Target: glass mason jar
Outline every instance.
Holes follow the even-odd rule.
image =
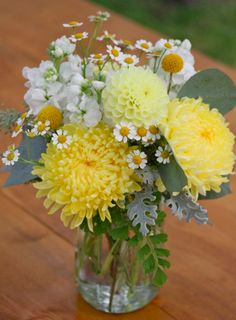
[[[126,240],[118,240],[114,241],[108,234],[104,234],[97,236],[89,232],[84,232],[79,229],[76,251],[76,278],[78,289],[84,300],[97,309],[110,313],[124,313],[133,311],[141,308],[148,304],[158,293],[159,288],[151,284],[152,274],[145,274],[143,267],[136,257],[138,246],[130,246]]]

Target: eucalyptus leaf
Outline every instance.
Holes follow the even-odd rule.
[[[226,74],[219,70],[215,69],[206,69],[208,70],[201,71],[197,73],[187,81],[178,93],[178,97],[180,98],[184,97],[197,98],[201,97],[205,103],[209,104],[211,108],[216,108],[223,114],[229,112],[236,104],[236,88],[233,82]]]
[[[28,136],[24,135],[22,141],[20,145],[17,149],[18,149],[20,153],[20,157],[26,160],[37,161],[41,158],[41,154],[46,151],[46,144],[47,144],[46,140],[42,137],[29,138]],[[22,184],[28,182],[37,178],[37,177],[31,173],[35,164],[25,163],[19,161],[9,168],[10,175],[3,187],[8,187],[13,185]]]
[[[186,187],[187,183],[187,179],[184,173],[184,172],[174,157],[171,157],[171,159],[170,163],[162,164],[159,165],[158,170],[160,174],[162,181],[166,188],[170,193],[174,192],[178,192],[182,190],[185,185]]]

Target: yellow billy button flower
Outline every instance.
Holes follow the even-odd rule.
[[[62,124],[63,119],[62,112],[56,107],[52,105],[46,105],[46,106],[42,108],[39,112],[37,116],[37,120],[42,122],[43,123],[48,120],[49,122],[50,120],[50,128],[54,130],[55,130],[61,126]]]
[[[166,55],[165,55],[163,59],[162,60],[162,67],[164,71],[171,73],[176,73],[180,72],[183,68],[184,66],[184,62],[183,58],[179,55],[175,53],[171,53]]]

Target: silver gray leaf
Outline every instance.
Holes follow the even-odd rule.
[[[143,179],[143,183],[152,185],[156,180],[159,176],[158,170],[154,168],[149,167],[151,166],[147,166],[143,169],[139,169],[135,170],[135,171],[140,178]]]
[[[182,192],[177,195],[173,196],[169,199],[165,201],[165,203],[171,210],[173,214],[177,216],[180,220],[185,218],[189,223],[193,218],[199,224],[205,224],[209,223],[209,219],[208,217],[207,210],[201,206],[201,205],[194,201],[190,195],[185,192]]]
[[[153,201],[157,198],[153,195],[151,187],[146,187],[143,191],[134,193],[134,200],[129,204],[127,206],[128,211],[127,212],[129,218],[132,222],[132,225],[135,226],[140,225],[139,229],[142,234],[142,235],[146,236],[148,234],[149,230],[147,226],[150,225],[155,225],[155,221],[157,217],[157,207],[156,205],[148,204],[145,203],[145,200]]]

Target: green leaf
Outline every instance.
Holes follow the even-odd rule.
[[[171,159],[170,163],[164,164],[160,164],[158,168],[161,178],[167,190],[168,191],[172,193],[173,192],[177,192],[182,191],[183,187],[187,185],[187,179],[184,173],[184,172],[174,157],[171,157]]]
[[[166,218],[166,213],[163,211],[158,211],[157,215],[156,224],[161,227],[164,222],[165,216]]]
[[[211,108],[216,108],[223,114],[229,112],[236,104],[236,88],[233,82],[226,74],[219,70],[215,69],[207,69],[196,74],[187,81],[178,94],[179,99],[183,97],[197,98],[201,97],[205,103],[209,104]]]
[[[167,257],[171,254],[170,253],[169,250],[162,248],[156,248],[155,251],[156,255],[160,257],[164,256]]]
[[[158,264],[163,268],[170,268],[171,265],[170,262],[164,259],[160,258],[158,258]]]
[[[144,261],[146,254],[147,256],[150,252],[150,249],[148,245],[147,244],[145,245],[140,249],[138,250],[137,254],[137,258],[142,261]]]
[[[208,191],[206,194],[206,196],[202,196],[202,195],[199,196],[199,200],[201,200],[216,199],[222,197],[231,193],[230,187],[230,183],[228,182],[221,184],[221,191],[219,192],[212,191]]]
[[[128,226],[123,226],[121,227],[120,227],[110,230],[110,234],[114,241],[115,240],[126,240],[128,237]]]
[[[143,239],[142,235],[141,234],[137,234],[135,235],[131,238],[128,240],[128,244],[132,247],[133,247],[137,246],[139,241]]]
[[[155,285],[159,287],[163,286],[163,284],[167,281],[167,277],[165,273],[159,268],[158,268],[153,281]]]
[[[154,271],[155,267],[155,260],[153,256],[154,255],[149,255],[144,261],[143,265],[145,273],[149,273]]]
[[[22,141],[20,145],[17,149],[18,149],[20,153],[20,157],[24,158],[26,160],[37,161],[41,158],[41,154],[46,151],[46,146],[47,142],[44,138],[39,136],[34,138],[30,138],[24,134]],[[38,177],[31,174],[34,166],[33,164],[23,163],[18,161],[13,166],[9,167],[10,175],[3,187],[8,187],[13,185],[26,183]]]
[[[165,243],[168,239],[168,235],[164,233],[159,233],[161,234],[154,235],[149,237],[149,239],[153,242],[151,243],[156,244]]]
[[[106,219],[105,221],[101,221],[101,219],[99,215],[96,215],[93,219],[93,227],[94,225],[93,231],[96,236],[105,233],[109,230],[110,230],[111,226],[111,223]],[[86,218],[85,220],[87,220]]]

